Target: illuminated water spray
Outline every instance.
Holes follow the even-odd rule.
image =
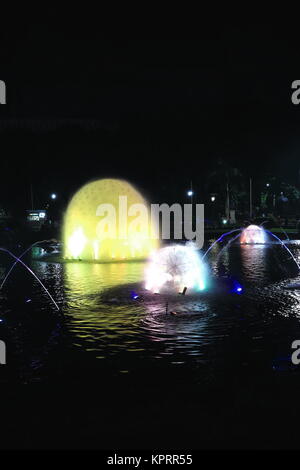
[[[78,259],[90,261],[116,261],[142,259],[147,258],[153,250],[158,248],[158,240],[153,237],[155,229],[151,224],[150,210],[146,201],[134,187],[125,181],[114,179],[102,179],[90,183],[82,187],[73,197],[67,209],[64,222],[64,257],[68,259]],[[143,223],[139,223],[139,219],[143,212]],[[111,223],[114,218],[115,224]]]
[[[248,227],[244,229],[241,235],[240,243],[243,244],[264,244],[266,243],[266,239],[265,230],[261,227],[254,225],[249,225]]]
[[[163,289],[171,290],[175,292],[182,292],[185,287],[189,289],[200,290],[205,289],[205,277],[204,266],[196,250],[190,246],[177,245],[163,248],[153,253],[145,272],[145,280],[146,278],[145,288],[155,293],[159,293]]]
[[[13,254],[13,253],[6,249],[1,247],[0,250],[1,251],[8,254],[9,255],[16,261],[14,262],[18,262],[27,269],[30,273],[38,282],[44,290],[51,300],[57,309],[58,311],[59,309],[59,307],[52,296],[48,290],[42,282],[34,272],[19,258]],[[3,285],[2,283],[1,287],[2,289],[2,285]]]
[[[300,272],[300,266],[298,262],[293,254],[288,247],[284,244],[282,240],[272,232],[268,230],[266,230],[266,232],[278,241],[286,250],[293,260],[297,266],[297,267]]]
[[[42,243],[47,243],[52,242],[57,240],[49,239],[51,240],[42,240],[35,242],[28,247],[20,256],[19,254],[15,261],[11,266],[1,283],[0,287],[0,291],[3,288],[8,278],[15,267],[20,261],[28,252],[30,250],[35,246]],[[13,256],[11,253],[10,254]]]
[[[239,232],[243,229],[235,229],[233,230],[232,230],[223,234],[216,240],[210,245],[202,257],[202,259],[203,261],[206,257],[217,244],[223,241],[224,238],[233,233]],[[238,236],[240,235],[239,233]]]

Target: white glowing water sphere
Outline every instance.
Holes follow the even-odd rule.
[[[155,293],[159,293],[164,288],[177,292],[182,292],[185,287],[195,290],[202,290],[205,288],[204,277],[204,266],[196,250],[191,246],[176,245],[157,250],[152,254],[145,272],[145,288]]]
[[[265,232],[263,228],[255,225],[251,225],[242,231],[240,242],[243,244],[264,244],[266,239]]]

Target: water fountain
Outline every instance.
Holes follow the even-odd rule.
[[[215,259],[214,265],[217,266],[218,262],[225,250],[232,246],[235,242],[244,247],[249,249],[247,252],[247,259],[252,265],[255,258],[257,258],[257,249],[261,248],[265,251],[264,245],[269,245],[271,246],[279,244],[283,247],[297,268],[297,272],[300,273],[300,267],[296,258],[288,247],[286,241],[282,241],[277,235],[261,226],[251,224],[245,228],[234,229],[223,234],[208,247],[202,258],[204,260],[213,249],[216,246],[224,241],[226,242],[217,255]],[[232,283],[232,279],[225,276],[220,276],[219,283],[225,282],[229,287],[231,283],[233,288],[228,290],[231,292],[240,293],[244,291],[237,280]],[[284,288],[289,288],[298,289],[300,285],[297,284],[293,284]],[[257,269],[259,269],[257,263],[256,265]],[[232,236],[228,239],[231,234]],[[216,285],[217,288],[218,281]]]
[[[146,259],[152,251],[158,247],[158,241],[153,235],[155,230],[148,212],[148,203],[134,187],[126,181],[114,179],[102,179],[84,185],[73,197],[67,209],[64,222],[64,255],[65,259],[106,262]],[[142,212],[144,217],[142,222],[138,220]]]
[[[16,260],[11,266],[7,273],[3,279],[0,286],[0,290],[3,288],[8,278],[15,267],[20,261],[31,249],[39,244],[47,242],[51,242],[54,240],[52,239],[50,240],[42,240],[35,242],[28,247],[22,254],[18,255],[17,259]]]
[[[16,256],[10,251],[4,248],[0,247],[0,251],[6,253],[12,257],[15,261],[15,262],[10,270],[8,274],[9,275],[12,269],[15,265],[15,264],[19,262],[38,282],[49,297],[57,309],[58,310],[60,310],[58,305],[48,290],[31,268],[19,258]],[[2,287],[4,283],[5,282],[3,282],[1,286],[2,289]],[[5,281],[6,280],[8,276],[3,280]],[[23,255],[25,254],[24,252]]]
[[[216,240],[210,245],[202,257],[202,261],[203,260],[207,257],[210,252],[216,245],[220,243],[229,235],[239,232],[237,236],[234,238],[237,238],[242,230],[241,228],[237,229],[234,229],[223,234]]]
[[[151,218],[148,213],[148,205],[146,201],[134,187],[125,181],[113,179],[102,179],[86,185],[77,192],[72,199],[66,212],[64,223],[64,254],[66,259],[106,262],[137,260],[146,259],[153,250],[157,248],[159,244]],[[43,288],[55,306],[59,310],[58,306],[48,290],[32,269],[25,264],[22,259],[32,247],[49,240],[37,241],[27,248],[24,252],[17,256],[4,248],[0,248],[0,250],[7,253],[15,260],[2,280],[0,290],[4,287],[15,266],[19,263],[25,267],[35,278]],[[101,219],[109,210],[113,210],[113,220],[107,216]],[[111,228],[109,226],[112,221],[115,223],[114,234],[108,233]],[[143,211],[147,218],[138,217]]]
[[[260,226],[253,225],[249,225],[248,227],[243,230],[240,240],[240,244],[254,245],[259,244],[266,244],[270,243],[268,235],[274,239],[287,251],[291,258],[295,263],[300,273],[300,266],[298,262],[295,257],[290,250],[282,240],[276,235],[272,232]]]
[[[171,292],[180,292],[185,294],[188,291],[201,291],[205,289],[205,270],[203,262],[195,249],[191,246],[176,245],[163,248],[153,253],[151,257],[145,273],[146,283],[145,288],[154,293],[159,293],[163,290],[167,290]]]
[[[241,235],[240,242],[242,244],[265,244],[266,242],[266,236],[264,228],[261,227],[256,225],[249,225],[248,227],[243,230]]]

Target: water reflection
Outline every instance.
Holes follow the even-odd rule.
[[[265,245],[241,245],[240,249],[241,257],[241,265],[237,268],[240,268],[244,280],[252,282],[256,282],[267,278],[268,270],[268,265],[266,260],[268,259],[268,250]]]
[[[253,246],[245,246],[230,245],[218,258],[218,251],[213,258],[218,260],[214,268],[217,275],[230,275],[237,276],[253,288],[239,298],[228,295],[211,293],[201,294],[196,298],[176,298],[168,299],[159,295],[146,302],[135,302],[130,299],[131,283],[139,283],[143,276],[144,265],[140,263],[102,265],[98,264],[67,264],[64,270],[64,281],[66,297],[66,312],[69,322],[69,328],[74,337],[74,344],[89,351],[94,351],[98,358],[116,357],[128,370],[132,359],[129,354],[134,352],[135,360],[147,360],[167,358],[173,363],[187,363],[192,359],[197,362],[208,362],[218,357],[230,338],[235,337],[243,341],[243,349],[254,337],[256,351],[261,342],[262,333],[267,325],[272,329],[275,312],[281,312],[281,319],[288,312],[295,308],[293,296],[288,292],[275,288],[262,291],[261,287],[284,277],[285,273],[281,270],[282,254],[280,247],[276,249],[261,245]],[[165,303],[169,300],[169,310],[174,310],[179,314],[174,317],[165,314]],[[109,302],[104,302],[100,292],[109,292]],[[139,289],[140,284],[134,284],[134,289]],[[274,262],[279,265],[274,269]]]
[[[82,263],[69,263],[64,266],[65,306],[65,312],[69,330],[74,338],[74,345],[90,352],[95,352],[97,357],[101,359],[111,357],[123,351],[135,351],[139,346],[137,339],[139,328],[139,314],[141,310],[137,304],[129,306],[116,303],[109,305],[103,303],[101,293],[107,289],[127,283],[132,283],[141,279],[143,275],[144,263],[110,263],[104,264]],[[131,293],[128,289],[128,300]]]
[[[117,371],[143,370],[165,361],[177,367],[181,365],[208,367],[215,369],[229,367],[257,367],[258,358],[261,369],[272,368],[276,354],[288,355],[291,342],[300,335],[299,320],[300,310],[299,306],[300,292],[283,289],[292,280],[299,282],[295,277],[295,263],[289,259],[280,245],[243,245],[231,244],[226,249],[214,248],[210,254],[212,277],[233,276],[247,286],[244,293],[238,296],[212,289],[193,297],[174,296],[170,299],[159,295],[134,301],[129,293],[133,290],[141,292],[145,263],[122,263],[100,264],[76,262],[63,264],[34,261],[31,266],[53,295],[63,310],[67,335],[65,344],[96,360],[98,364],[108,363]],[[7,287],[6,295],[11,298],[18,285],[18,292],[30,297],[37,312],[38,323],[44,321],[41,312],[54,311],[48,298],[42,294],[37,284],[24,277],[24,273],[17,269]],[[39,350],[35,350],[34,356],[29,359],[36,364],[42,361]],[[177,316],[165,315],[165,303],[169,300],[169,310],[176,310]],[[299,245],[291,246],[295,256],[299,256]],[[28,318],[32,317],[31,310]]]
[[[212,271],[217,277],[222,276],[233,276],[244,283],[253,285],[258,284],[263,285],[298,274],[298,270],[294,261],[288,254],[281,245],[276,244],[260,245],[252,245],[228,244],[228,246],[222,249],[217,253],[212,261]],[[297,258],[299,250],[296,245],[293,250]]]

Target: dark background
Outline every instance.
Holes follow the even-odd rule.
[[[75,190],[91,179],[114,176],[129,179],[154,201],[181,202],[192,180],[200,203],[205,197],[205,177],[222,161],[239,168],[245,176],[280,175],[293,185],[299,185],[300,106],[294,106],[291,101],[291,83],[300,77],[298,44],[272,38],[262,26],[254,28],[233,28],[221,32],[213,39],[162,40],[127,39],[123,33],[111,40],[101,38],[100,26],[82,30],[73,24],[19,20],[14,29],[5,25],[0,34],[0,79],[6,80],[8,105],[0,107],[1,203],[19,213],[30,206],[30,184],[33,185],[35,207],[43,208],[52,192],[58,193],[58,204],[64,207]]]
[[[113,176],[129,179],[153,200],[161,202],[180,202],[185,198],[192,179],[198,201],[205,199],[205,184],[209,174],[217,168],[220,161],[231,167],[238,167],[246,178],[252,177],[254,182],[277,175],[299,188],[300,108],[291,103],[291,83],[300,77],[298,43],[274,38],[264,26],[229,28],[201,39],[132,39],[131,29],[101,37],[106,16],[97,16],[97,21],[87,29],[73,24],[71,11],[69,21],[54,22],[52,17],[61,15],[57,9],[50,20],[42,5],[43,21],[28,21],[17,11],[12,25],[2,18],[0,33],[0,79],[6,80],[8,105],[0,107],[0,204],[21,215],[31,205],[29,186],[33,187],[35,207],[43,208],[52,192],[58,193],[57,204],[63,209],[71,196],[81,185],[92,179]],[[126,429],[138,429],[134,443],[139,446],[160,442],[165,448],[212,447],[252,447],[258,444],[267,447],[296,448],[299,441],[297,419],[299,404],[297,397],[299,381],[297,374],[273,376],[274,371],[284,374],[282,355],[290,350],[291,339],[297,337],[298,317],[285,323],[285,315],[277,315],[285,300],[275,296],[274,304],[268,300],[258,302],[258,310],[238,300],[233,309],[231,300],[218,299],[228,333],[221,353],[230,351],[219,364],[226,366],[217,377],[203,375],[205,385],[193,386],[200,370],[185,369],[182,376],[154,368],[151,376],[143,362],[144,382],[138,374],[133,388],[131,375],[111,381],[111,371],[108,365],[107,381],[92,372],[93,368],[86,353],[75,357],[72,350],[63,360],[53,355],[53,371],[60,365],[64,379],[54,391],[46,385],[44,389],[4,395],[2,446],[43,447],[84,446],[129,445],[133,436]],[[45,321],[38,302],[36,315],[24,314],[24,303],[19,307],[27,328],[16,326],[27,338],[27,329],[43,341],[39,328]],[[256,329],[266,331],[267,345],[263,355],[250,353]],[[27,287],[21,271],[18,289]],[[238,317],[229,322],[227,309]],[[219,338],[222,327],[221,322],[215,327]],[[245,368],[244,358],[254,361]],[[86,377],[97,385],[88,387]],[[13,299],[17,288],[12,284]],[[183,29],[177,24],[177,33]],[[118,424],[116,436],[115,416]]]

